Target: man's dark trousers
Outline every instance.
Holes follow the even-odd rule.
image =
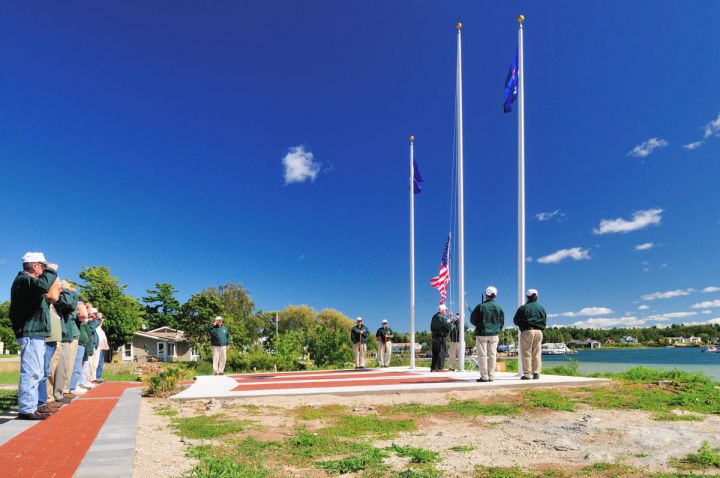
[[[434,334],[432,336],[431,348],[432,354],[431,370],[439,370],[444,369],[444,365],[447,354],[447,350],[446,337]]]

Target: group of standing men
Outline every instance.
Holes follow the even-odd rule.
[[[504,313],[500,305],[496,303],[497,289],[490,285],[486,290],[485,300],[472,311],[470,321],[475,327],[475,340],[478,366],[480,375],[477,382],[491,382],[495,379],[499,333],[504,327]],[[520,330],[520,344],[522,380],[539,379],[542,365],[541,358],[541,351],[543,332],[546,326],[547,315],[544,309],[538,302],[538,291],[530,288],[526,294],[526,303],[517,309],[513,321]],[[438,312],[432,317],[431,326],[432,339],[431,348],[432,355],[431,372],[445,372],[444,364],[447,354],[447,337],[451,338],[450,359],[450,370],[454,369],[457,362],[464,359],[464,351],[460,350],[461,333],[458,313],[454,319],[447,312],[447,307],[442,303],[438,308]]]
[[[106,335],[102,328],[103,316],[90,302],[80,300],[78,291],[67,281],[61,281],[57,275],[58,266],[47,262],[42,252],[27,252],[22,259],[23,270],[16,276],[11,288],[10,320],[20,349],[20,378],[18,390],[19,418],[27,420],[43,420],[76,397],[86,392],[102,381],[102,374],[105,353],[109,348]]]
[[[367,343],[371,333],[369,328],[363,324],[363,317],[357,317],[356,324],[351,331],[351,341],[353,345],[353,353],[355,365],[355,369],[364,369],[366,364]],[[388,320],[383,320],[380,328],[377,330],[375,335],[377,343],[377,360],[378,364],[381,368],[385,368],[389,367],[392,354],[392,344],[393,332],[388,326]]]

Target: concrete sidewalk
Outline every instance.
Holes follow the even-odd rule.
[[[237,398],[267,396],[328,394],[339,395],[353,395],[369,393],[428,392],[475,389],[522,388],[597,385],[609,382],[608,380],[579,377],[544,375],[538,380],[523,380],[515,373],[500,372],[496,374],[495,381],[480,383],[476,381],[478,377],[477,371],[459,372],[431,373],[428,368],[390,367],[391,368],[356,370],[338,370],[303,372],[269,373],[216,376],[201,376],[187,389],[170,398],[181,400],[217,398]]]

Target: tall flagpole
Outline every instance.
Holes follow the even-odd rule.
[[[523,28],[524,16],[519,14],[518,19],[519,24],[518,35],[518,106],[518,302],[519,306],[523,305],[525,301],[525,193],[525,146],[524,123],[524,72],[523,49]],[[520,332],[518,332],[518,368],[520,375],[523,375],[520,345]]]
[[[410,369],[415,368],[415,279],[414,236],[414,197],[415,193],[414,188],[414,136],[410,136],[410,185],[409,189],[410,199],[410,331]]]
[[[457,76],[456,80],[457,94],[457,116],[458,126],[457,130],[458,164],[458,263],[458,279],[460,318],[460,348],[461,356],[459,370],[464,372],[465,352],[465,334],[464,323],[465,325],[464,290],[464,201],[463,178],[463,134],[462,111],[462,75],[461,52],[461,34],[462,24],[458,22],[456,26],[457,30]]]

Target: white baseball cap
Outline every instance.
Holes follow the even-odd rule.
[[[438,310],[447,310],[447,306],[444,304],[442,304],[438,306]]]
[[[497,294],[497,290],[494,286],[490,286],[488,287],[487,287],[485,292],[486,294],[486,296],[496,296]]]
[[[383,321],[382,319],[382,323],[384,324],[388,323],[388,321],[384,319]]]
[[[539,294],[537,290],[535,289],[528,289],[526,293],[526,297],[530,297],[534,295],[537,296],[539,296]]]
[[[22,258],[22,263],[41,263],[47,265],[48,262],[42,252],[27,252]]]
[[[223,321],[223,318],[221,316],[217,316],[214,318],[214,322]]]
[[[363,318],[361,317],[357,317],[356,320],[356,322],[363,321]]]

